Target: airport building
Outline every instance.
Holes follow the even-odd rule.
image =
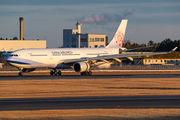
[[[3,57],[2,54],[4,51],[5,49],[8,52],[12,52],[19,49],[35,48],[46,48],[46,40],[24,40],[23,35],[23,17],[21,17],[19,18],[20,22],[20,34],[19,39],[21,40],[0,40],[0,57]]]
[[[95,34],[81,33],[81,25],[83,25],[79,22],[77,22],[76,27],[77,25],[77,29],[63,29],[63,47],[66,48],[85,48],[90,47],[88,48],[99,47],[105,47],[107,45],[108,41],[108,37],[104,34]]]
[[[179,65],[180,63],[180,59],[174,58],[144,58],[146,59],[142,59],[143,65]]]
[[[0,48],[1,52],[5,50],[9,52],[12,52],[19,49],[35,48],[46,48],[46,40],[0,40]]]
[[[138,58],[134,58],[134,62],[133,60],[134,65],[180,65],[180,59],[178,58],[144,58],[140,59]]]
[[[153,58],[153,56],[151,55],[146,55],[148,56],[143,57],[145,56],[141,56],[133,57],[132,60],[131,60],[127,58],[125,58],[121,59],[122,62],[120,63],[116,61],[115,60],[113,64],[117,64],[130,65],[180,65],[180,58],[170,58],[166,57],[160,58],[161,57],[157,58]],[[131,54],[129,53],[139,54],[154,53],[152,52],[124,52],[121,54],[128,54],[126,53]],[[171,52],[170,54],[172,54]]]

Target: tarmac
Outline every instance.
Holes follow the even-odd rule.
[[[126,109],[149,108],[180,108],[180,96],[174,96],[170,95],[172,96],[124,96],[98,97],[80,97],[60,98],[43,98],[15,99],[1,99],[0,102],[0,111],[19,110],[39,110],[58,109],[100,109],[98,108],[105,109],[112,109],[117,108],[121,109],[128,108]]]

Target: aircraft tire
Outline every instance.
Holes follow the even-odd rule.
[[[58,73],[55,69],[54,71],[54,75],[57,76],[58,74]]]
[[[54,74],[54,72],[52,71],[50,71],[50,75],[53,76]]]
[[[92,72],[90,71],[89,70],[88,75],[92,75]]]
[[[85,74],[85,72],[81,72],[81,76],[84,76]]]
[[[57,75],[61,76],[61,74],[62,74],[60,70],[57,72]]]
[[[85,71],[87,72],[83,73],[87,76],[89,75],[89,72]]]
[[[19,71],[18,75],[21,76],[23,76],[21,71],[20,73]]]
[[[84,75],[88,76],[89,74],[89,76],[93,74],[92,73],[91,71],[87,72],[88,71],[84,72],[81,72],[81,75],[84,76]]]

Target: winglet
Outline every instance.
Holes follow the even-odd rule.
[[[168,52],[173,52],[179,47],[176,47],[170,51]]]

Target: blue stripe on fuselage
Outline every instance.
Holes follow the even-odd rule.
[[[42,64],[42,63],[30,60],[26,60],[22,58],[13,57],[9,57],[5,60],[10,64],[13,63],[17,64],[26,65],[41,64]]]
[[[9,64],[10,63],[23,64],[30,65],[30,63],[20,62],[16,61],[6,60]]]

